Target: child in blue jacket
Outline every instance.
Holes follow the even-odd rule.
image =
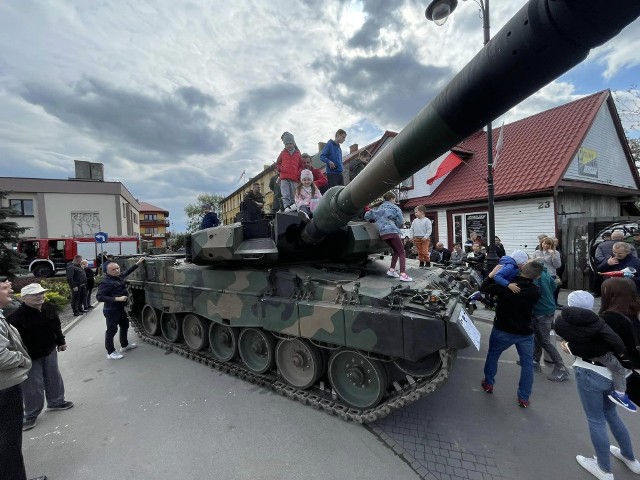
[[[505,255],[497,263],[503,267],[495,274],[494,279],[495,282],[504,287],[508,287],[513,293],[518,293],[520,289],[513,281],[519,273],[521,267],[528,262],[529,258],[527,253],[522,250],[514,250],[511,255]]]

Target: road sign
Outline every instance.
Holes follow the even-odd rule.
[[[95,234],[95,239],[97,243],[107,243],[108,241],[108,234],[104,232],[99,232]]]

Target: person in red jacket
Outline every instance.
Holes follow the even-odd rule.
[[[312,159],[310,155],[306,153],[301,154],[302,160],[302,168],[311,171],[313,175],[313,179],[314,183],[321,193],[326,192],[328,180],[323,170],[319,168],[313,168],[312,163]]]
[[[294,137],[291,133],[285,132],[282,136],[282,140],[284,144],[284,148],[278,157],[276,164],[276,169],[278,170],[280,178],[280,185],[283,208],[286,209],[294,202],[294,193],[297,186],[302,168],[302,163],[300,151],[296,147]]]

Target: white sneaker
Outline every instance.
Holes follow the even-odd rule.
[[[121,353],[137,348],[137,344],[130,342],[126,347],[122,347],[120,350],[120,354]]]
[[[399,280],[405,282],[411,282],[413,281],[412,277],[410,277],[405,273],[403,273],[399,276]]]
[[[620,460],[624,462],[627,467],[635,474],[640,474],[640,462],[636,459],[632,460],[634,461],[629,460],[622,455],[619,447],[611,445],[610,450],[611,454]]]
[[[586,470],[599,480],[614,480],[613,474],[605,472],[599,467],[595,458],[588,458],[581,455],[577,455],[576,458],[577,462]]]
[[[400,276],[396,270],[390,269],[387,271],[387,275],[391,277],[398,278]]]
[[[107,359],[112,360],[116,360],[124,358],[124,355],[115,351],[110,354],[107,354]]]

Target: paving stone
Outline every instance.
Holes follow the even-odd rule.
[[[478,462],[477,458],[475,455],[468,453],[462,453],[462,459],[469,462],[474,462],[474,463]]]
[[[466,470],[459,468],[454,468],[454,474],[458,476],[465,479],[468,478],[468,473]]]
[[[436,463],[439,464],[447,465],[448,464],[447,459],[446,457],[441,456],[437,455],[436,458]]]
[[[487,466],[487,472],[492,475],[500,475],[500,473],[497,467],[491,466]]]
[[[476,463],[475,466],[475,470],[479,472],[485,473],[487,472],[486,467],[486,466],[480,463]]]
[[[477,462],[482,464],[487,465],[487,461],[485,457],[480,455],[476,455],[477,461]]]
[[[462,463],[462,468],[464,468],[468,470],[474,470],[475,468],[475,464],[471,462],[463,460],[461,463]]]
[[[436,471],[443,473],[447,472],[446,471],[445,465],[440,463],[438,463],[434,466],[436,466]]]
[[[481,472],[473,471],[469,471],[468,474],[468,478],[471,480],[483,480],[483,475]]]
[[[450,451],[449,454],[450,457],[453,458],[458,459],[458,460],[462,459],[462,456],[460,452],[454,451]]]
[[[453,458],[448,458],[447,461],[448,465],[452,466],[453,467],[462,467],[461,462],[460,460]]]

